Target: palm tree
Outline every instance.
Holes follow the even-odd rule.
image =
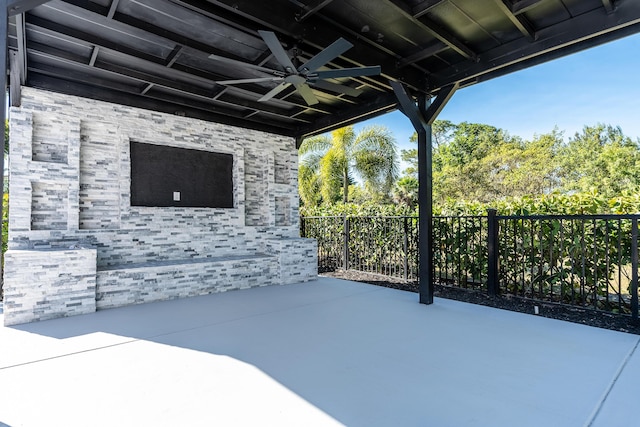
[[[393,192],[393,201],[398,204],[408,206],[411,210],[418,204],[418,194],[419,184],[418,179],[412,176],[404,176],[396,182]]]
[[[331,136],[321,135],[304,140],[300,148],[300,193],[304,203],[314,203],[313,191],[319,189],[323,200],[327,202],[337,201],[341,188],[343,192],[343,202],[347,204],[349,195],[349,185],[355,182],[357,176],[372,193],[388,195],[398,175],[397,152],[395,139],[387,128],[380,126],[370,126],[356,134],[352,125],[332,132]]]

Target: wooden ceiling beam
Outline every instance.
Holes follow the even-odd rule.
[[[424,16],[421,18],[415,18],[413,13],[408,7],[404,7],[396,0],[377,0],[383,3],[394,6],[398,13],[414,25],[429,33],[453,50],[465,58],[475,61],[477,57],[477,54],[445,28]]]
[[[24,13],[47,2],[48,0],[6,0],[8,16],[13,16]]]
[[[513,13],[513,6],[510,0],[494,0],[500,9],[509,19],[520,32],[525,36],[531,40],[534,40],[536,36],[533,26],[527,18],[522,14],[517,15]]]
[[[511,10],[513,14],[518,15],[524,13],[537,6],[545,0],[511,0]]]
[[[281,1],[276,4],[251,0],[208,0],[208,4],[224,9],[229,14],[233,14],[245,20],[251,20],[258,29],[268,29],[278,33],[278,37],[289,38],[289,42],[296,42],[307,45],[319,51],[325,48],[341,37],[352,43],[354,47],[347,51],[341,58],[351,66],[362,66],[381,65],[382,73],[379,79],[370,79],[375,80],[401,79],[411,86],[418,88],[423,87],[425,71],[414,67],[397,68],[397,61],[402,57],[387,47],[363,35],[359,30],[352,29],[321,13],[317,13],[302,23],[295,22],[295,15],[299,12],[298,1]],[[269,8],[277,8],[278,13],[269,13]],[[194,0],[181,0],[193,3],[203,4]]]
[[[640,32],[640,2],[628,1],[618,4],[613,14],[607,14],[604,8],[598,8],[576,17],[545,28],[538,31],[536,40],[532,42],[527,39],[518,39],[495,48],[483,53],[481,62],[475,63],[468,62],[464,67],[456,65],[434,74],[430,76],[429,87],[432,92],[444,86],[457,82],[463,82],[471,80],[487,80],[482,77],[488,75],[502,75],[501,69],[516,69],[525,63],[527,67],[535,65],[591,47],[629,35]]]
[[[446,0],[425,0],[420,3],[416,5],[412,8],[412,14],[414,18],[418,18],[428,13],[429,11],[445,1]]]
[[[314,0],[307,5],[308,6],[303,7],[299,14],[297,14],[295,18],[297,22],[303,22],[310,17],[315,14],[334,0]]]
[[[608,14],[614,12],[615,8],[615,0],[602,0],[603,5]]]

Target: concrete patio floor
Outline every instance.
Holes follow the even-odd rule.
[[[429,306],[417,304],[417,294],[322,277],[312,283],[260,288],[102,311],[93,314],[12,327],[0,327],[0,426],[355,426],[587,426],[606,427],[640,425],[635,408],[640,389],[639,336],[442,299]]]

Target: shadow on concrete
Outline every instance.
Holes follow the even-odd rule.
[[[319,417],[321,425],[335,424],[377,426],[397,425],[582,426],[592,422],[616,377],[638,342],[636,336],[441,299],[431,306],[419,305],[416,294],[326,278],[307,284],[264,288],[108,310],[89,315],[11,327],[12,333],[26,333],[33,338],[55,338],[50,354],[42,351],[24,355],[19,366],[38,365],[35,361],[88,358],[115,376],[126,375],[121,364],[112,365],[113,358],[138,368],[122,381],[148,380],[139,371],[166,372],[158,385],[177,384],[174,389],[186,394],[197,388],[204,406],[215,396],[236,394],[248,412],[266,398],[272,419],[261,419],[263,424],[287,424],[282,417],[288,410],[300,417]],[[220,390],[199,383],[203,381],[220,383]],[[234,372],[236,377],[222,381],[227,372]],[[280,408],[284,413],[272,414],[272,408]],[[199,353],[183,353],[179,349],[193,350]],[[306,421],[293,418],[291,425]],[[180,382],[190,377],[194,384]],[[302,405],[296,410],[293,400]]]

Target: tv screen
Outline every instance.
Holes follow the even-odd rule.
[[[233,208],[233,156],[228,154],[172,147],[131,141],[130,146],[131,168],[131,206]]]

